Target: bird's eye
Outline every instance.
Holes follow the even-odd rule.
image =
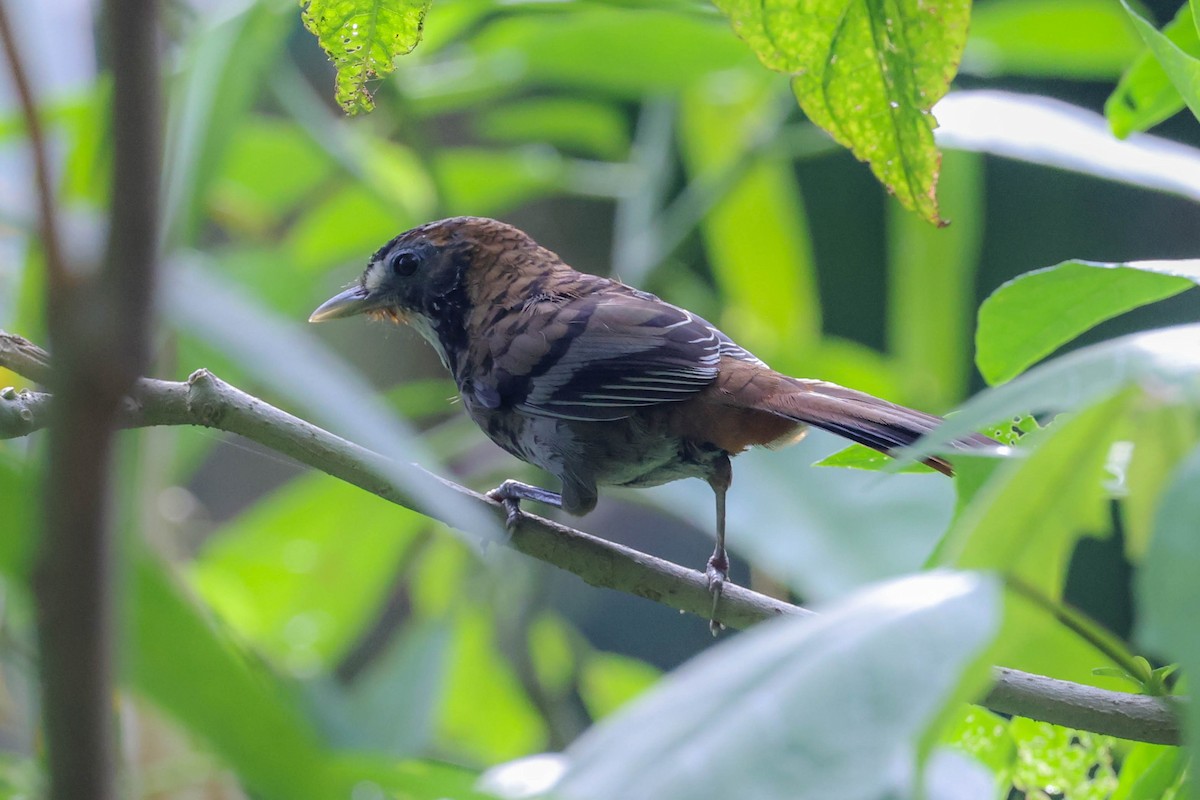
[[[392,271],[397,275],[403,277],[410,276],[417,270],[420,261],[418,257],[410,251],[400,251],[389,257],[389,264]]]

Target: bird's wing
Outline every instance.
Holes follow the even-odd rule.
[[[713,382],[717,375],[723,348],[737,348],[727,337],[701,318],[642,292],[591,294],[561,302],[542,302],[526,309],[521,330],[493,352],[496,399],[528,413],[578,420],[609,420],[627,417],[635,407],[686,400]]]

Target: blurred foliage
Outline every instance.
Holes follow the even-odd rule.
[[[1200,664],[1195,595],[1200,376],[1194,205],[1145,192],[1114,154],[1102,183],[1075,178],[1034,152],[1024,164],[951,149],[938,161],[929,112],[963,58],[962,86],[1053,94],[1104,112],[1120,137],[1169,120],[1200,92],[1194,2],[1133,9],[1108,0],[978,2],[965,39],[966,2],[771,2],[458,0],[307,4],[230,0],[181,14],[171,30],[163,309],[155,374],[180,380],[199,366],[352,439],[481,488],[531,471],[491,449],[449,402],[455,389],[417,338],[375,325],[328,326],[320,340],[300,327],[314,306],[357,274],[368,254],[401,230],[441,215],[487,214],[517,222],[577,267],[613,274],[702,313],[782,371],[836,381],[951,416],[942,442],[969,430],[1004,430],[1010,454],[958,457],[955,483],[850,449],[823,462],[859,470],[808,470],[831,449],[820,434],[786,452],[743,456],[730,500],[730,544],[755,572],[799,598],[829,604],[821,618],[783,621],[711,643],[702,623],[560,579],[495,545],[483,549],[422,517],[210,431],[166,429],[128,433],[120,491],[124,535],[121,723],[128,797],[471,798],[482,770],[547,750],[563,797],[886,797],[1171,798],[1197,795],[1185,769],[1200,731],[1195,703],[1187,711],[1188,749],[1135,744],[971,708],[991,662],[1114,689],[1179,661],[1164,687],[1179,693]],[[27,561],[39,519],[41,439],[0,441],[0,798],[37,796],[42,784]],[[110,156],[109,91],[102,56],[66,53],[86,78],[41,99],[54,138],[71,258],[83,263],[101,250]],[[0,190],[0,327],[36,339],[44,332],[41,261],[24,188]],[[671,551],[680,519],[708,531],[712,506],[707,486],[687,481],[606,504],[582,525],[643,548]],[[11,111],[0,120],[0,156],[19,163],[23,124]],[[1195,125],[1165,124],[1177,151],[1197,160]],[[707,544],[686,533],[671,556],[698,566]],[[917,214],[902,209],[839,144],[852,148]],[[349,120],[335,104],[377,110]],[[1095,573],[1101,585],[1083,594],[1075,582]],[[1111,622],[1122,610],[1137,621],[1131,631]]]

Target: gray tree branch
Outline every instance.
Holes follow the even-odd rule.
[[[385,476],[396,465],[380,455],[338,437],[247,394],[201,369],[183,383],[142,378],[122,410],[121,425],[131,428],[158,425],[198,425],[236,433],[404,507],[430,513],[415,498],[399,490]],[[516,550],[573,573],[592,585],[625,591],[707,619],[712,603],[703,574],[527,513],[507,543]],[[1104,690],[1009,669],[996,668],[994,685],[980,702],[993,710],[1133,740],[1176,745],[1180,740],[1179,722],[1171,706],[1162,699]],[[813,612],[731,584],[726,587],[717,617],[726,626],[739,629],[782,614],[809,614]],[[42,392],[8,390],[0,394],[0,438],[23,436],[47,426],[51,395]],[[0,365],[19,373],[41,371],[49,359],[26,340],[0,332]],[[404,465],[426,481],[436,481],[460,494],[464,502],[481,504],[502,520],[503,507],[482,495],[433,475],[416,465]]]

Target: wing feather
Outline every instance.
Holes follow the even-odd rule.
[[[526,413],[578,420],[608,420],[624,418],[638,407],[686,400],[716,380],[722,354],[754,359],[703,318],[632,289],[629,293],[594,294],[533,310],[525,327],[494,360],[505,400]]]

